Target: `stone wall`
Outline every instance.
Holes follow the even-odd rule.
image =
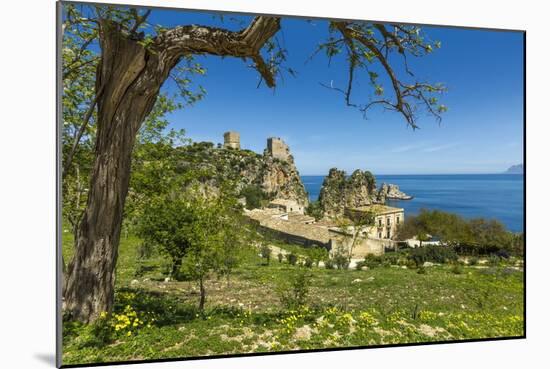
[[[385,249],[394,243],[390,240],[380,240],[374,239],[364,236],[359,236],[355,243],[353,250],[352,258],[357,259],[361,259],[370,254],[376,255],[380,255],[384,254]],[[340,230],[331,230],[330,247],[331,250],[337,250],[341,247],[345,250],[349,250],[352,244],[353,238],[349,236],[345,236]]]

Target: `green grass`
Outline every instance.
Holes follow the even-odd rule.
[[[194,281],[164,281],[168,267],[160,255],[140,263],[136,262],[139,239],[131,236],[121,240],[117,277],[115,314],[120,316],[121,321],[133,313],[142,323],[115,331],[108,319],[90,327],[68,322],[64,325],[63,364],[73,364],[254,352],[438,341],[523,335],[523,272],[504,266],[485,268],[464,266],[461,274],[455,274],[449,265],[429,267],[426,274],[418,274],[417,270],[394,267],[381,267],[364,271],[311,268],[312,284],[307,307],[294,311],[286,311],[281,307],[277,291],[299,267],[280,263],[273,257],[269,265],[263,265],[263,260],[255,254],[249,254],[228,280],[212,278],[207,281],[207,308],[203,315],[197,311],[198,289]],[[69,236],[64,238],[64,256],[67,261],[72,254],[72,241]]]

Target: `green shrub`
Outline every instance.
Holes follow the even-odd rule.
[[[139,244],[139,245],[137,249],[137,256],[138,260],[143,260],[150,259],[152,255],[153,256],[155,249],[154,245],[153,244],[149,242],[144,241]]]
[[[325,260],[324,265],[326,269],[334,269],[335,266],[334,261],[332,258],[327,258],[329,259]]]
[[[500,265],[501,259],[499,256],[495,255],[490,255],[488,259],[488,265],[491,266],[496,266]]]
[[[418,274],[427,274],[427,270],[424,266],[420,266],[417,271]]]
[[[307,298],[311,285],[311,281],[312,277],[309,271],[302,269],[293,274],[288,282],[280,286],[279,291],[279,295],[280,301],[284,308],[291,310],[299,309],[307,304]]]
[[[347,256],[342,254],[338,254],[333,257],[334,263],[337,269],[347,270],[349,267],[349,260]]]
[[[416,248],[409,253],[409,258],[415,262],[417,266],[423,265],[426,261],[438,263],[443,263],[456,262],[458,259],[458,255],[452,248],[443,246],[433,245],[424,246]]]
[[[410,259],[407,259],[407,261],[406,266],[411,269],[413,269],[417,268],[417,264],[414,260]]]
[[[382,265],[384,261],[384,257],[382,256],[375,255],[369,254],[370,255],[366,255],[364,261],[364,265],[371,269],[375,268]]]
[[[94,323],[90,325],[90,337],[86,341],[86,345],[96,346],[100,347],[111,343],[115,341],[117,335],[113,327],[113,321],[110,315],[102,314]]]
[[[400,256],[398,253],[394,252],[392,252],[384,254],[383,258],[385,262],[389,263],[391,265],[397,265],[399,264]]]
[[[306,249],[306,252],[308,256],[312,259],[313,263],[317,266],[319,266],[319,262],[322,261],[326,260],[328,257],[328,252],[325,248],[317,246],[314,246],[314,247]]]
[[[290,265],[296,265],[298,258],[296,254],[292,252],[287,254],[286,255],[287,260]]]
[[[250,185],[243,188],[240,194],[240,196],[244,197],[246,201],[246,208],[251,209],[262,208],[262,203],[267,197],[263,190],[258,186]]]
[[[472,266],[478,265],[479,263],[479,258],[474,256],[468,259],[468,264]]]
[[[451,269],[451,272],[458,275],[463,273],[463,269],[461,265],[457,263],[455,263]]]
[[[282,253],[280,251],[277,256],[278,258],[279,263],[280,263],[282,262],[284,257]]]
[[[260,249],[261,257],[265,259],[266,259],[266,264],[269,265],[270,260],[272,251],[270,247],[268,245],[264,244],[263,244]]]
[[[321,219],[324,215],[324,213],[319,201],[312,201],[305,210],[305,213],[315,218],[317,221]]]
[[[308,268],[311,268],[313,265],[313,260],[309,257],[307,257],[304,262],[304,266]]]

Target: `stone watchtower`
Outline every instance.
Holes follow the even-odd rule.
[[[240,149],[240,135],[238,132],[230,131],[229,131],[224,133],[224,148],[229,148]]]
[[[267,146],[268,154],[273,157],[279,159],[286,161],[289,159],[290,153],[288,145],[281,139],[277,137],[271,137],[267,139]]]

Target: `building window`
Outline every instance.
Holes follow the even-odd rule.
[[[378,238],[382,239],[380,238],[382,238],[382,234],[380,231],[378,234]]]
[[[379,219],[378,222],[378,224],[381,228],[382,224],[382,219]]]
[[[387,218],[387,226],[390,226],[391,222],[391,218]]]
[[[396,223],[399,224],[400,222],[400,218],[398,215],[396,218]]]
[[[388,239],[391,238],[391,233],[389,229],[387,232],[387,237]]]

